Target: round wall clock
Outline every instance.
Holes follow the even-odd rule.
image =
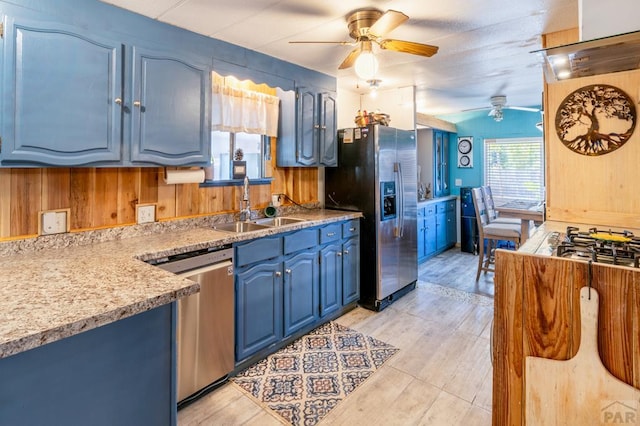
[[[473,156],[472,152],[473,146],[473,137],[459,137],[458,140],[457,150],[458,158],[458,168],[472,168]]]
[[[636,123],[636,112],[634,103],[626,93],[613,86],[601,84],[582,87],[574,91],[565,98],[557,109],[555,120],[555,128],[560,139],[565,146],[575,152],[583,155],[592,156],[602,155],[614,151],[626,143],[633,133]]]

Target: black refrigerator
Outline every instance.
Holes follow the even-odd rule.
[[[476,218],[472,195],[472,187],[460,187],[460,204],[461,208],[460,215],[461,219],[460,223],[461,247],[461,251],[469,253],[478,254],[478,235]]]
[[[325,168],[325,204],[326,208],[361,211],[365,217],[361,220],[360,306],[380,311],[401,296],[415,288],[417,277],[417,183],[416,139],[414,131],[397,129],[376,124],[360,128],[343,129],[339,131],[338,168]]]

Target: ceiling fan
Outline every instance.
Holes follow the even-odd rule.
[[[382,49],[429,57],[437,53],[439,47],[415,42],[385,38],[386,35],[409,19],[409,17],[401,12],[393,10],[389,10],[385,12],[375,9],[361,9],[348,14],[347,19],[349,34],[355,41],[290,41],[290,43],[312,43],[335,44],[357,46],[347,56],[340,65],[338,69],[345,69],[356,66],[356,74],[365,79],[374,78],[377,70],[377,62],[373,53],[373,47],[374,43]],[[361,71],[368,71],[367,75],[360,75],[359,68],[360,63],[369,68]]]
[[[493,117],[495,121],[500,122],[503,118],[503,109],[509,109],[526,111],[535,112],[539,112],[540,110],[536,108],[511,106],[507,105],[507,97],[503,95],[491,96],[490,102],[492,107],[488,114],[489,116]]]

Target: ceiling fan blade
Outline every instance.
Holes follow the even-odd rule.
[[[438,52],[438,47],[419,43],[406,41],[390,39],[379,40],[378,43],[382,49],[390,50],[424,56],[428,57],[432,56]]]
[[[393,10],[388,10],[370,27],[368,33],[374,38],[382,37],[396,28],[410,18],[401,12]]]
[[[340,63],[339,69],[344,69],[349,68],[353,66],[357,58],[361,52],[361,48],[356,48],[350,52],[341,64]]]
[[[516,110],[519,110],[533,112],[538,112],[541,110],[537,108],[524,107],[512,106],[506,106],[505,108]]]
[[[311,44],[309,43],[318,44],[330,44],[349,45],[353,45],[357,44],[357,42],[349,41],[289,41],[290,44]]]

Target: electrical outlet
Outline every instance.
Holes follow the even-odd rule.
[[[40,212],[39,229],[39,235],[48,235],[69,232],[68,223],[68,214],[70,213],[70,209],[59,209]]]
[[[137,223],[140,224],[146,223],[155,222],[156,204],[137,204],[136,207],[136,215]]]

